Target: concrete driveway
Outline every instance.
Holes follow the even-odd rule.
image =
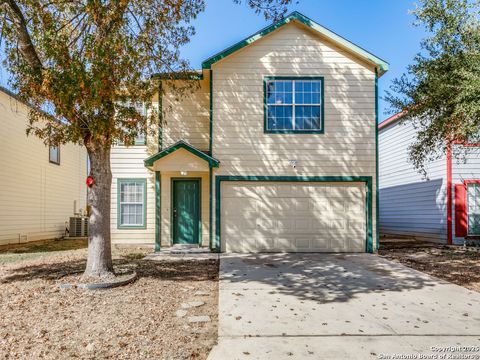
[[[415,360],[426,354],[437,355],[432,359],[460,358],[449,355],[463,355],[458,349],[448,349],[441,353],[438,348],[453,346],[480,346],[480,294],[435,278],[376,256],[367,254],[264,254],[260,255],[221,255],[219,298],[219,343],[211,352],[209,359],[380,359],[395,358],[393,354],[416,355]],[[476,358],[480,359],[480,350],[474,348],[463,353]]]

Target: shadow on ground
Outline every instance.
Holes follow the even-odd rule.
[[[116,271],[125,271],[132,270],[136,271],[139,278],[144,277],[180,281],[196,281],[213,280],[218,278],[218,260],[213,260],[203,261],[192,267],[192,263],[187,261],[176,261],[170,262],[166,261],[158,262],[143,260],[145,253],[130,253],[123,255],[117,255],[113,262]],[[7,283],[29,281],[37,279],[55,281],[67,274],[81,272],[85,269],[86,262],[85,258],[70,260],[58,260],[54,258],[50,258],[45,261],[38,261],[34,264],[19,264],[14,267],[4,269],[3,274],[0,278],[0,283]]]
[[[347,302],[359,294],[369,293],[401,292],[437,285],[438,281],[424,274],[407,269],[400,265],[388,261],[374,255],[359,254],[269,254],[265,255],[228,256],[222,257],[220,275],[223,289],[242,290],[247,289],[270,290],[269,294],[277,293],[295,296],[301,300],[313,300],[320,303],[341,302]]]
[[[67,239],[65,240],[49,240],[30,243],[21,244],[3,245],[0,248],[0,254],[15,254],[38,253],[54,252],[58,251],[75,250],[86,248],[88,244],[86,239]]]
[[[380,255],[386,258],[400,263],[409,267],[426,273],[467,288],[480,292],[480,252],[473,248],[464,249],[459,246],[447,246],[436,244],[428,244],[428,246],[422,246],[423,244],[413,246],[410,244],[394,243],[382,246],[379,252]]]

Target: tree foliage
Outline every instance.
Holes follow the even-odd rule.
[[[88,202],[90,207],[88,255],[85,276],[109,276],[113,271],[110,238],[111,171],[110,166],[110,149],[116,140],[130,145],[139,133],[149,134],[149,130],[156,131],[156,114],[152,106],[153,98],[160,86],[153,75],[160,73],[169,80],[188,77],[192,72],[187,61],[180,57],[180,48],[188,42],[195,31],[192,22],[205,8],[205,0],[1,0],[0,5],[0,33],[6,49],[2,62],[12,73],[11,85],[22,99],[32,105],[28,132],[32,132],[46,143],[55,145],[71,142],[85,144],[90,160],[90,174],[96,180],[88,192]],[[268,18],[277,19],[283,15],[290,0],[245,0],[246,4]],[[169,88],[178,98],[196,86],[194,81],[172,82]],[[146,113],[138,110],[137,103],[144,103],[147,109]]]
[[[418,136],[410,149],[410,159],[419,170],[425,172],[425,163],[439,157],[446,149],[452,141],[464,142],[473,138],[477,138],[480,133],[480,2],[465,0],[421,0],[420,5],[413,13],[416,18],[415,25],[424,27],[430,35],[421,42],[422,52],[416,55],[406,74],[394,81],[391,87],[392,92],[387,92],[386,99],[395,111],[403,112],[403,121],[411,121],[418,130]]]
[[[12,84],[22,98],[47,112],[32,112],[30,130],[49,143],[84,142],[86,138],[100,139],[107,145],[116,140],[131,142],[138,132],[146,130],[147,119],[137,111],[129,100],[151,104],[152,97],[157,90],[155,83],[150,78],[152,74],[159,72],[189,72],[188,63],[180,58],[179,48],[188,42],[195,29],[189,24],[204,8],[204,2],[193,0],[178,1],[134,0],[104,1],[25,0],[6,3],[2,6],[3,19],[2,30],[7,56],[3,62],[13,75]],[[29,37],[26,41],[31,43],[33,49],[21,51],[25,46],[18,35],[23,25]]]

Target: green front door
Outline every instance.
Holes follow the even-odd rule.
[[[172,212],[173,234],[173,244],[199,244],[200,228],[200,181],[195,179],[183,180],[173,180],[172,187],[173,191],[172,196]]]

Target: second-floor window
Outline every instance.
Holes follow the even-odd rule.
[[[49,146],[49,162],[55,164],[60,165],[60,148],[56,146]]]
[[[135,137],[133,141],[133,143],[128,144],[129,146],[134,145],[146,145],[146,137],[144,132],[139,132]],[[146,108],[144,103],[134,103],[133,106],[140,115],[146,116],[147,113]],[[122,146],[125,145],[121,140],[117,144]],[[127,105],[131,105],[131,103],[127,103]]]
[[[310,77],[306,78],[300,77],[295,78],[284,77],[265,78],[265,131],[273,133],[323,133],[323,78],[319,77]]]

